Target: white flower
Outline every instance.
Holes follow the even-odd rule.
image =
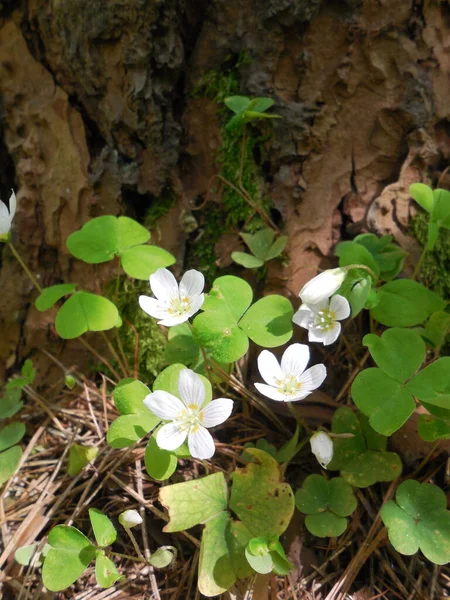
[[[337,268],[324,271],[305,284],[301,290],[299,296],[303,303],[313,305],[331,297],[340,287],[345,279],[347,272],[344,268]]]
[[[299,344],[292,344],[285,351],[279,364],[274,354],[265,350],[258,356],[258,367],[261,375],[267,384],[258,383],[254,384],[260,393],[274,400],[290,402],[303,399],[322,384],[326,377],[326,367],[322,363],[305,370],[310,358],[310,352],[307,345]]]
[[[15,194],[13,190],[9,200],[9,211],[5,203],[0,200],[0,236],[8,234],[11,228],[13,219],[15,215],[16,211],[16,205],[17,203]]]
[[[187,437],[189,450],[193,457],[201,459],[207,459],[213,456],[215,449],[214,441],[207,429],[223,423],[231,414],[233,406],[233,400],[222,398],[211,401],[203,407],[205,400],[205,388],[201,378],[190,369],[185,369],[180,372],[178,387],[181,400],[166,391],[158,390],[147,396],[144,400],[145,406],[153,413],[165,421],[173,421],[160,428],[156,435],[156,442],[161,449],[174,450],[181,446]]]
[[[308,330],[308,340],[311,342],[320,342],[327,346],[337,340],[341,330],[341,325],[339,321],[349,317],[351,311],[349,303],[343,296],[335,295],[330,300],[326,299],[316,304],[302,304],[297,312],[293,315],[293,322],[300,326]]]
[[[138,512],[139,511],[129,509],[123,512],[119,516],[119,522],[124,528],[129,529],[135,526],[139,525],[143,522],[142,518]]]
[[[204,300],[203,290],[204,286],[204,275],[197,270],[189,270],[183,276],[179,285],[171,272],[164,268],[160,268],[150,276],[150,287],[156,298],[143,295],[139,297],[139,304],[146,313],[155,318],[159,319],[158,324],[168,326],[174,326],[185,322],[199,310],[203,304]]]
[[[326,469],[328,464],[330,463],[333,457],[333,443],[330,437],[323,431],[317,431],[310,439],[311,451],[315,456],[317,460],[322,467]]]

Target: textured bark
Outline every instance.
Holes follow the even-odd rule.
[[[90,216],[123,211],[141,216],[170,186],[176,196],[176,205],[161,222],[162,244],[176,253],[181,267],[186,243],[195,243],[178,217],[211,190],[211,177],[218,171],[214,155],[221,141],[217,104],[194,93],[207,72],[220,69],[228,56],[245,50],[250,60],[239,68],[242,94],[274,97],[281,119],[274,122],[263,167],[265,191],[281,214],[284,229],[290,236],[289,265],[270,267],[269,289],[284,287],[293,297],[340,238],[362,230],[391,231],[403,242],[410,208],[406,190],[410,182],[429,175],[436,178],[449,160],[449,3],[435,0],[307,0],[111,0],[23,0],[19,2],[0,2],[1,189],[4,197],[10,187],[18,188],[19,208],[15,226],[15,242],[46,286],[68,278],[97,291],[110,274],[109,268],[95,269],[71,260],[64,245],[66,237]],[[8,368],[34,348],[56,342],[48,314],[40,315],[32,307],[33,291],[6,248],[2,248],[0,276],[0,380]]]

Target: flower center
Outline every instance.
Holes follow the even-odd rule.
[[[336,317],[335,313],[327,309],[322,309],[314,316],[313,321],[313,326],[322,331],[328,331],[334,328]]]
[[[167,312],[172,315],[177,316],[181,316],[186,314],[190,310],[191,306],[190,299],[186,296],[180,298],[175,298],[171,300],[168,309],[167,307]]]
[[[176,421],[178,426],[181,431],[189,432],[197,430],[201,425],[203,418],[203,412],[196,407],[194,408],[187,408],[180,413],[177,417]]]
[[[278,389],[282,393],[286,395],[293,395],[299,392],[301,388],[301,384],[294,375],[286,375],[284,378],[275,380],[275,384]]]

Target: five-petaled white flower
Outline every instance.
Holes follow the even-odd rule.
[[[150,287],[156,298],[143,295],[139,297],[139,304],[146,313],[155,318],[159,319],[158,324],[166,326],[174,326],[185,322],[199,310],[203,304],[204,300],[203,290],[204,286],[204,275],[197,270],[189,270],[183,276],[179,285],[171,272],[164,268],[160,268],[150,276]]]
[[[2,236],[9,233],[12,225],[12,222],[16,212],[16,205],[17,203],[15,194],[13,190],[9,200],[9,211],[5,203],[0,200],[0,236]]]
[[[341,268],[336,268],[324,271],[305,284],[299,293],[299,296],[304,304],[315,305],[331,297],[340,287],[345,279],[348,270]]]
[[[328,436],[326,432],[322,431],[317,431],[310,439],[311,451],[315,456],[317,460],[322,467],[326,469],[328,464],[332,461],[334,451],[332,439]]]
[[[290,402],[303,399],[322,384],[326,377],[326,367],[322,364],[315,365],[305,370],[310,358],[309,346],[297,343],[289,346],[283,354],[280,365],[274,354],[265,350],[258,356],[258,367],[261,375],[267,384],[255,383],[256,387],[260,393],[274,400]]]
[[[138,511],[130,509],[123,511],[119,516],[119,522],[124,528],[129,529],[137,525],[142,524],[143,520]]]
[[[153,413],[163,420],[172,422],[161,427],[156,434],[156,442],[161,449],[174,450],[181,446],[187,437],[189,450],[193,457],[201,459],[207,459],[212,457],[215,451],[214,441],[207,429],[223,423],[231,414],[233,406],[233,400],[222,398],[211,401],[204,406],[205,400],[205,388],[201,378],[190,369],[183,369],[180,373],[178,384],[181,400],[166,391],[158,390],[147,396],[144,400],[145,406]]]
[[[337,340],[341,330],[341,324],[338,322],[350,316],[350,306],[348,301],[342,296],[336,295],[332,297],[316,304],[302,304],[297,312],[293,315],[293,322],[302,327],[308,330],[308,338],[310,342],[319,342],[328,345]]]

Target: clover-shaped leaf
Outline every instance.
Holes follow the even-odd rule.
[[[233,252],[231,256],[233,260],[247,268],[255,268],[263,266],[264,263],[280,255],[283,251],[288,241],[288,236],[281,236],[274,243],[275,232],[269,228],[265,228],[253,234],[240,233],[242,237],[252,253],[252,255],[241,252]]]
[[[115,542],[117,535],[116,529],[110,519],[99,510],[91,507],[88,512],[96,541],[99,547],[103,548],[112,544]]]
[[[450,314],[444,311],[437,311],[430,316],[424,327],[415,329],[429,345],[434,349],[438,349],[443,345],[450,330]]]
[[[234,117],[230,120],[226,126],[227,129],[231,129],[242,125],[253,120],[264,118],[266,119],[281,118],[279,115],[268,114],[264,113],[275,103],[271,98],[257,98],[253,99],[243,96],[233,96],[225,98],[224,102],[227,107],[235,113]]]
[[[119,383],[114,392],[114,399],[115,405],[120,415],[111,425],[107,433],[107,441],[109,445],[115,448],[121,448],[128,447],[142,438],[160,423],[160,419],[151,413],[142,402],[151,391],[140,381],[127,379]]]
[[[124,578],[120,573],[115,565],[103,552],[99,552],[96,557],[95,568],[95,572],[96,580],[99,586],[106,589],[112,586],[117,581]]]
[[[258,301],[249,308],[253,295],[251,287],[242,279],[232,276],[223,276],[214,281],[212,290],[208,295],[202,308],[204,312],[196,317],[193,324],[194,336],[198,343],[208,349],[215,360],[226,363],[231,363],[237,360],[247,352],[249,344],[248,337],[257,344],[266,347],[275,347],[285,343],[292,337],[292,319],[293,311],[291,303],[284,297],[276,295],[267,296]]]
[[[338,437],[333,440],[334,452],[333,458],[328,466],[328,470],[338,470],[347,483],[355,487],[367,487],[379,481],[391,481],[400,476],[402,468],[401,460],[396,453],[386,451],[387,438],[373,430],[365,416],[356,414],[349,407],[340,407],[334,414],[332,424],[332,432],[336,434],[352,434],[353,437],[345,438]]]
[[[386,281],[392,280],[401,270],[407,254],[400,246],[392,242],[393,239],[391,235],[387,235],[380,237],[366,232],[355,237],[354,242],[365,247],[370,253],[378,266],[380,278]]]
[[[150,238],[150,234],[148,230],[134,220],[123,216],[117,217],[108,215],[94,218],[89,221],[79,230],[71,234],[67,240],[67,246],[72,255],[79,259],[91,264],[96,264],[109,261],[118,256],[126,273],[132,277],[145,280],[160,267],[166,267],[175,263],[175,257],[159,247],[146,245]]]
[[[65,296],[74,292],[78,284],[58,284],[43,289],[38,297],[35,302],[35,307],[41,312],[48,310],[53,307],[55,303]]]
[[[168,479],[176,471],[178,460],[176,453],[166,450],[160,448],[156,442],[156,438],[154,434],[150,439],[146,447],[144,459],[146,470],[150,477],[156,480],[161,481]]]
[[[105,331],[115,327],[120,327],[122,323],[117,307],[108,299],[98,295],[80,291],[72,294],[59,310],[55,320],[55,328],[62,339],[73,339],[80,336],[89,331]]]
[[[23,402],[21,399],[22,393],[20,388],[10,388],[6,387],[4,395],[0,399],[0,419],[5,419],[11,417],[15,414],[20,411],[23,406]]]
[[[22,457],[22,450],[20,446],[16,445],[23,437],[26,429],[24,423],[12,422],[0,429],[0,486],[8,480],[14,473]]]
[[[442,357],[432,363],[422,370],[412,379],[405,386],[408,391],[420,400],[429,405],[433,405],[445,409],[450,409],[450,381],[449,377],[450,361],[450,357]]]
[[[436,564],[445,564],[450,562],[450,512],[446,510],[447,504],[447,499],[444,491],[432,484],[409,480],[404,482],[398,487],[395,500],[388,501],[383,507],[381,513],[382,520],[388,530],[390,541],[396,550],[402,554],[411,555],[416,553],[419,548],[427,559]]]
[[[427,185],[421,183],[411,184],[409,191],[411,195],[416,201],[430,216],[428,228],[427,250],[433,249],[438,237],[438,233],[440,228],[450,229],[450,191],[438,188],[433,190]]]
[[[432,415],[420,414],[417,429],[420,436],[424,441],[431,442],[442,439],[450,439],[450,422],[444,420]]]
[[[310,532],[318,537],[336,537],[342,534],[348,525],[346,517],[353,513],[356,508],[357,504],[352,488],[342,477],[334,478],[328,481],[322,476],[313,474],[307,477],[301,489],[297,490],[295,497],[295,504],[299,511],[307,515],[305,525]]]
[[[90,463],[94,461],[98,453],[98,447],[92,446],[86,446],[75,444],[70,447],[68,466],[68,474],[73,477],[77,475]]]

